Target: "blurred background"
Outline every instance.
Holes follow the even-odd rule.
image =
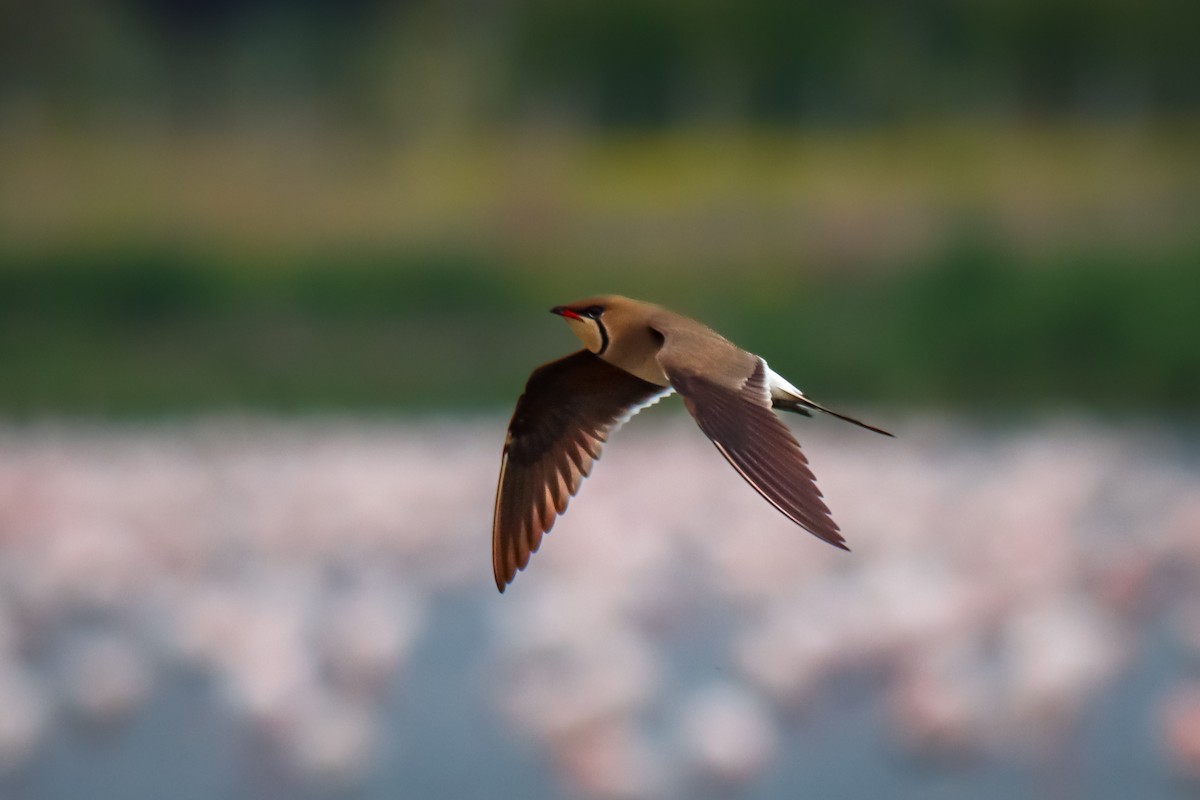
[[[492,1],[61,0],[0,4],[0,709],[0,797],[49,798],[483,796],[642,798],[882,794],[901,797],[1188,797],[1200,792],[1200,309],[1200,6],[1184,0],[984,0],[972,3],[560,0]],[[822,401],[897,432],[893,442],[823,419],[790,421],[855,552],[836,553],[777,515],[728,470],[676,401],[648,411],[610,444],[603,465],[513,588],[497,597],[488,562],[492,497],[506,420],[531,368],[577,347],[548,306],[602,291],[649,299],[705,320]]]

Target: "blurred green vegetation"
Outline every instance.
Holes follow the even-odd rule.
[[[60,0],[52,4],[0,3],[0,416],[139,415],[230,409],[386,411],[508,407],[532,367],[576,346],[545,308],[587,294],[613,291],[655,301],[702,318],[829,402],[979,409],[1075,406],[1194,415],[1200,408],[1200,355],[1194,309],[1200,307],[1200,61],[1194,56],[1200,6],[1192,0],[931,0],[922,3],[665,0],[405,0],[298,0]]]
[[[865,0],[838,3],[768,0],[726,3],[709,0],[574,0],[534,0],[516,5],[513,52],[519,93],[566,98],[594,125],[643,127],[661,125],[694,115],[719,114],[771,124],[813,120],[861,126],[922,118],[940,113],[1099,114],[1195,109],[1198,101],[1197,67],[1188,29],[1200,26],[1200,10],[1185,0],[1007,0],[895,2]]]
[[[398,133],[429,125],[490,125],[538,110],[608,128],[656,128],[700,120],[733,119],[759,124],[828,124],[858,126],[953,113],[1008,116],[1093,115],[1098,117],[1195,113],[1200,105],[1194,31],[1200,30],[1200,7],[1191,0],[927,0],[917,3],[860,0],[838,3],[791,0],[568,0],[408,0],[398,3],[381,0],[105,0],[58,0],[54,4],[0,3],[0,91],[63,121],[118,118],[134,109],[160,109],[175,125],[206,127],[219,118],[303,109],[307,118],[351,118],[355,127]]]
[[[576,340],[546,311],[550,305],[598,291],[614,290],[663,303],[706,320],[820,398],[844,402],[987,410],[1075,407],[1191,415],[1200,407],[1200,352],[1196,312],[1200,289],[1200,242],[1157,253],[1074,252],[1033,257],[1009,250],[997,240],[969,235],[919,264],[839,278],[779,263],[740,270],[735,284],[629,265],[589,279],[582,271],[500,261],[481,253],[330,252],[266,269],[225,257],[169,250],[8,254],[0,278],[0,411],[11,418],[60,413],[115,416],[225,409],[416,411],[494,408],[511,404],[533,366],[577,348]]]

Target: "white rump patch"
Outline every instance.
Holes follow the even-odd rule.
[[[765,359],[760,359],[766,369],[768,390],[772,399],[793,400],[804,398],[804,393],[770,368]]]

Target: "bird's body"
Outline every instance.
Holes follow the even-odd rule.
[[[554,308],[585,345],[585,349],[539,367],[531,376],[516,407],[505,442],[493,523],[493,567],[500,592],[524,566],[594,465],[609,434],[640,409],[678,391],[699,426],[742,477],[769,502],[795,522],[835,546],[846,548],[798,444],[772,408],[806,414],[816,409],[882,434],[887,432],[821,407],[768,367],[764,359],[743,350],[703,324],[662,307],[617,296],[604,296]]]

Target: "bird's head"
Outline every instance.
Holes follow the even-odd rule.
[[[609,305],[608,298],[594,298],[552,308],[551,312],[564,318],[574,334],[578,337],[587,349],[596,354],[603,354],[610,343],[610,333],[605,323],[605,313]]]

